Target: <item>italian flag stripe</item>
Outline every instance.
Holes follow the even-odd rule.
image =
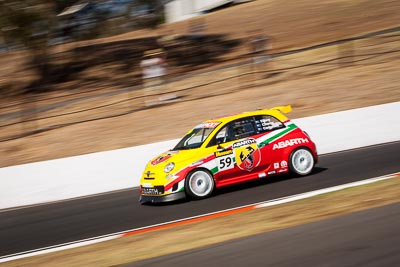
[[[211,172],[213,175],[218,172],[218,166],[215,166],[215,167],[211,169]]]
[[[298,127],[294,124],[290,124],[289,126],[282,131],[271,137],[265,140],[260,143],[259,148],[261,148],[268,144],[269,143],[276,140],[277,139],[288,133],[293,130],[297,128]]]

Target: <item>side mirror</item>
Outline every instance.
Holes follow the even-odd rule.
[[[225,150],[225,148],[220,145],[222,144],[218,143],[217,146],[217,150],[220,152]]]

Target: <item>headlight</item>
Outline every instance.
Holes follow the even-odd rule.
[[[164,171],[166,173],[168,173],[174,169],[175,164],[172,162],[169,163],[165,166]]]

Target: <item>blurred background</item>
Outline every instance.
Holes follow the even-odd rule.
[[[98,1],[54,0],[0,0],[0,158],[0,167],[178,138],[194,125],[210,117],[291,103],[295,109],[292,117],[306,116],[400,100],[399,83],[400,1],[345,0],[299,1],[256,0],[252,1],[200,0],[119,0]]]

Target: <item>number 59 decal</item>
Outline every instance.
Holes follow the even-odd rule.
[[[219,171],[231,169],[234,167],[234,163],[233,159],[230,155],[228,156],[217,158],[218,166]]]

